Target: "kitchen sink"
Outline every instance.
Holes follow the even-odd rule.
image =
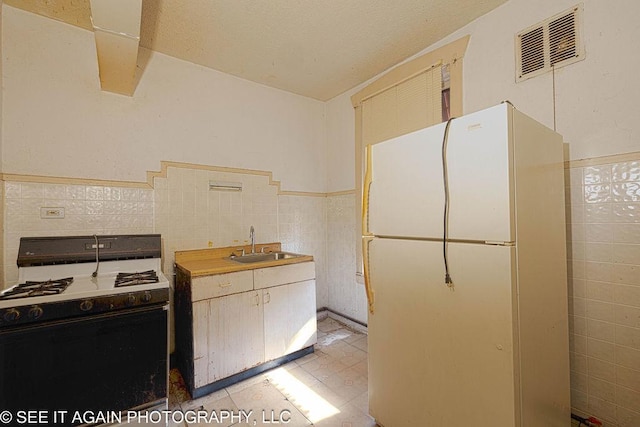
[[[286,259],[294,258],[299,257],[304,255],[286,252],[272,252],[270,253],[262,253],[248,254],[240,256],[235,256],[229,257],[230,260],[235,262],[247,264],[252,263],[265,262]]]

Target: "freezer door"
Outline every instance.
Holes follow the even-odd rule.
[[[449,239],[510,242],[514,241],[511,186],[512,179],[509,119],[512,107],[507,104],[500,105],[453,120],[450,127],[447,149],[448,184],[450,197],[449,214]],[[382,236],[425,238],[443,238],[444,193],[442,149],[445,124],[433,126],[374,145],[371,149],[371,162],[372,182],[369,190],[370,199],[368,209],[369,231],[375,235]]]
[[[454,283],[453,290],[444,284],[444,269],[442,265],[442,246],[439,242],[375,239],[370,243],[371,283],[374,294],[374,313],[369,315],[368,331],[369,359],[369,401],[370,413],[380,425],[392,427],[443,426],[451,427],[482,426],[519,426],[517,419],[516,371],[514,345],[514,305],[513,276],[514,248],[474,244],[449,244],[449,263]]]

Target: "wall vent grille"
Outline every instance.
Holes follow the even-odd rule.
[[[519,32],[516,36],[516,83],[550,71],[553,67],[558,68],[584,59],[585,55],[582,40],[581,27],[583,6],[581,4]]]

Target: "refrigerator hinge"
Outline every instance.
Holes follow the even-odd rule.
[[[489,245],[508,246],[515,246],[515,242],[494,241],[493,241],[485,241],[485,244]]]

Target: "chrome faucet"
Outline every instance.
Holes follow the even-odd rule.
[[[250,229],[251,250],[251,253],[254,254],[255,252],[255,230],[253,226],[251,226]]]

